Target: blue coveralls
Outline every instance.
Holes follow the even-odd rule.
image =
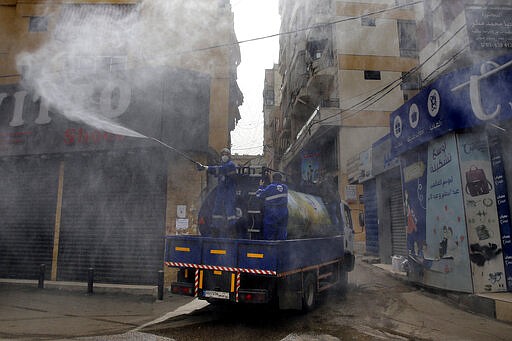
[[[236,221],[237,220],[235,208],[236,194],[236,184],[234,175],[236,174],[236,164],[230,160],[218,166],[208,166],[207,172],[212,174],[218,178],[218,185],[216,189],[215,201],[212,213],[212,222],[211,227],[213,236],[226,237],[230,237],[232,233],[234,233]]]
[[[262,186],[256,193],[257,197],[264,199],[263,237],[265,240],[286,240],[287,236],[288,208],[287,209],[288,195],[288,189],[286,185],[274,182],[264,188]]]

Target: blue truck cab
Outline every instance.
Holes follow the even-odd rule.
[[[211,219],[212,193],[205,198],[198,217],[200,236],[185,235],[167,236],[165,242],[165,265],[178,269],[176,281],[171,284],[171,293],[193,296],[213,302],[230,302],[240,304],[264,304],[273,303],[282,309],[297,309],[306,311],[313,308],[318,294],[330,288],[337,288],[341,294],[347,286],[347,273],[353,270],[354,265],[353,242],[353,231],[350,210],[347,204],[341,201],[337,202],[335,211],[329,212],[327,204],[318,193],[309,193],[290,190],[288,204],[290,214],[287,240],[262,240],[262,219],[264,212],[263,204],[255,195],[260,179],[266,178],[266,169],[246,168],[237,169],[237,202],[238,222],[229,233],[221,237],[213,237],[207,232]]]

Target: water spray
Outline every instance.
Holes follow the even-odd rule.
[[[196,161],[186,154],[176,148],[171,146],[156,138],[144,135],[132,129],[125,127],[118,123],[104,117],[101,117],[93,113],[82,111],[78,114],[65,110],[67,111],[63,111],[64,116],[72,120],[78,120],[102,130],[107,131],[114,134],[138,138],[152,140],[162,145],[178,154],[189,161],[201,167],[204,165]]]

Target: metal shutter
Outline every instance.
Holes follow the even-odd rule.
[[[403,209],[402,187],[400,181],[393,180],[388,187],[391,192],[390,195],[391,221],[392,243],[392,255],[398,255],[407,256],[406,226],[406,221]]]
[[[366,233],[366,253],[373,255],[379,255],[379,244],[378,221],[377,203],[376,188],[376,181],[377,180],[373,179],[364,183],[364,214]]]
[[[51,267],[56,206],[59,168],[59,163],[55,160],[42,159],[38,157],[6,158],[0,161],[0,214],[1,218],[0,233],[0,277],[7,278],[34,279],[38,278],[40,264],[46,264],[46,277],[49,278]]]
[[[94,268],[94,281],[105,283],[156,284],[157,271],[162,268],[164,246],[165,220],[166,168],[160,161],[161,157],[142,152],[138,153],[115,155],[95,155],[66,161],[64,176],[63,203],[59,255],[58,280],[86,281],[88,268]]]

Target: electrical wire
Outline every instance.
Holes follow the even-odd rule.
[[[467,26],[463,25],[448,39],[442,44],[427,58],[420,64],[416,66],[398,78],[394,80],[375,93],[350,107],[350,108],[342,110],[336,113],[319,120],[310,123],[308,130],[315,125],[338,116],[345,112],[349,112],[361,105],[364,105],[368,102],[364,107],[341,118],[342,121],[351,118],[355,116],[365,109],[374,104],[387,95],[397,87],[403,84],[404,80],[412,74],[418,71],[428,62],[461,31]],[[306,137],[304,133],[300,138],[293,142],[293,146],[288,152],[295,153],[300,145]],[[449,60],[452,60],[463,52],[467,48],[467,44],[459,51],[452,56]],[[437,67],[433,72],[434,72],[442,68],[445,64],[444,62],[442,65]],[[375,100],[375,96],[378,96]]]
[[[414,6],[424,2],[423,0],[413,2],[399,5],[363,14],[362,15],[349,17],[329,22],[317,24],[293,30],[267,35],[241,40],[240,41],[224,43],[201,48],[192,49],[183,51],[173,51],[173,55],[188,54],[188,53],[208,51],[208,50],[239,45],[271,38],[303,32],[312,29],[319,28],[349,21],[363,18],[397,10],[402,8]],[[156,58],[150,59],[144,57],[142,62],[146,63],[157,60]],[[9,76],[0,76],[0,78],[11,77],[21,75],[11,75]],[[66,70],[57,70],[53,73],[62,73]],[[141,63],[134,59],[131,63],[134,64]],[[125,63],[113,63],[110,65],[123,64]],[[157,56],[159,60],[166,55],[162,56]]]
[[[366,102],[371,100],[372,101],[357,112],[357,113],[365,109],[374,104],[388,94],[397,87],[403,84],[405,79],[406,79],[411,75],[417,72],[429,61],[460,32],[466,27],[464,25],[456,31],[446,42],[441,45],[426,59],[421,63],[414,67],[410,70],[398,78],[389,83],[380,90],[363,100],[347,109],[341,111],[323,119],[316,121],[311,124],[312,125],[320,123],[337,116],[342,113],[352,110],[361,105],[365,105]],[[452,57],[448,60],[453,60],[453,58],[463,52],[467,47],[466,45]],[[433,72],[434,72],[442,68],[445,65],[441,65],[436,68]],[[374,99],[373,98],[378,95],[384,91],[384,94]],[[345,119],[353,117],[353,113],[352,115],[344,118]]]

